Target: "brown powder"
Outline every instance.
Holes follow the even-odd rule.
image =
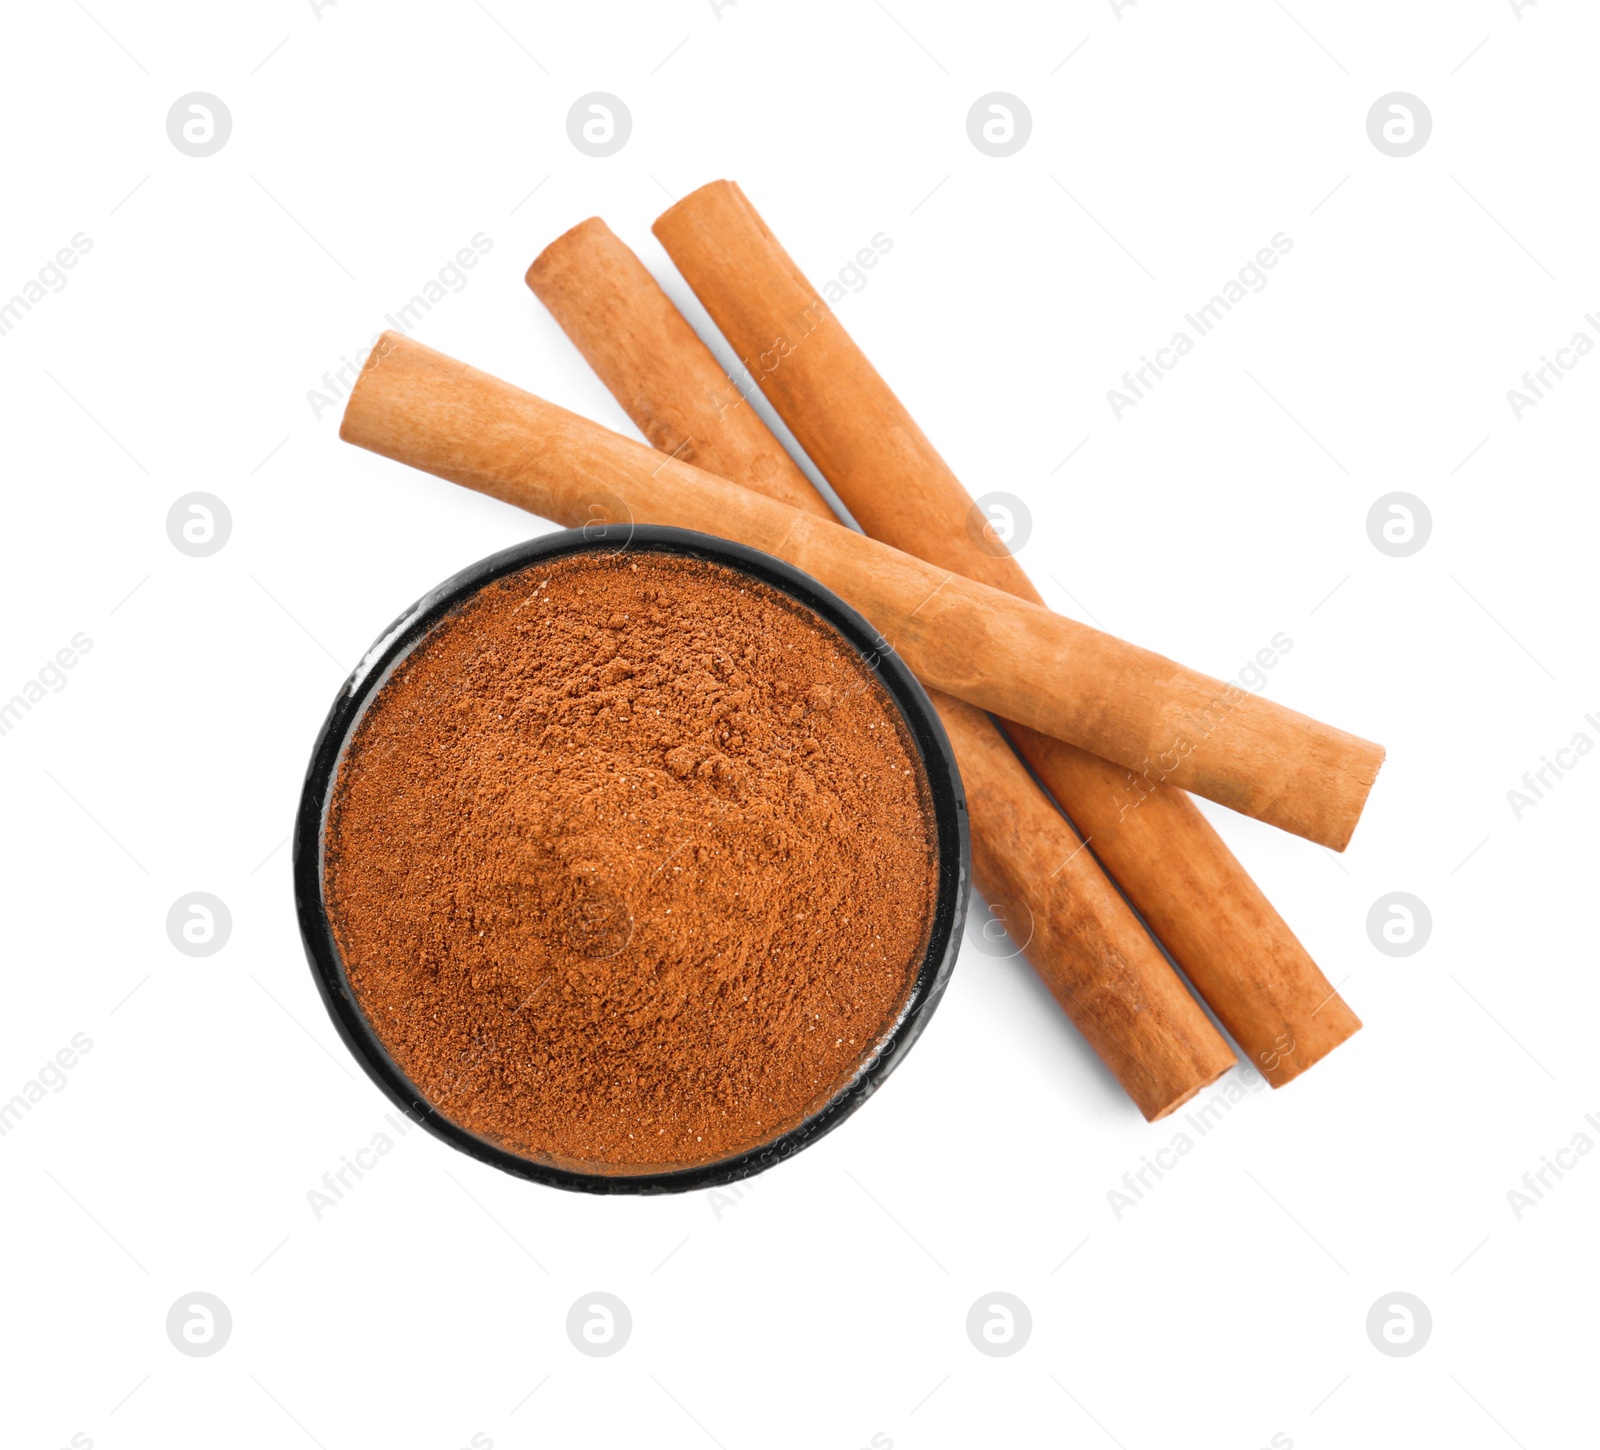
[[[772,1141],[843,1087],[902,1007],[925,951],[936,890],[936,843],[922,768],[893,701],[844,640],[806,608],[736,570],[679,555],[644,553],[570,555],[499,581],[466,602],[404,660],[367,710],[341,766],[327,826],[326,893],[335,936],[358,1002],[399,1066],[442,1115],[508,1150],[571,1169],[637,1172],[712,1162]]]

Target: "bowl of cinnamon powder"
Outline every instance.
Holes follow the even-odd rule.
[[[591,1192],[676,1192],[736,1180],[780,1162],[834,1128],[867,1099],[914,1042],[944,990],[959,944],[970,874],[965,799],[949,745],[927,695],[863,617],[807,575],[761,552],[686,530],[615,526],[545,535],[474,564],[418,601],[383,633],[340,692],[315,746],[295,827],[294,877],[301,932],[322,998],[344,1042],[391,1101],[451,1145],[525,1179]]]

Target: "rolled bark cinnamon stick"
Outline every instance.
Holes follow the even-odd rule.
[[[1171,778],[1236,809],[1332,845],[1347,839],[1376,768],[1378,749],[1371,744],[1014,597],[695,469],[395,333],[385,332],[369,357],[348,401],[341,428],[342,438],[575,527],[602,517],[701,529],[771,552],[821,580],[861,610],[927,685],[1130,766],[1157,753],[1173,759]]]
[[[866,532],[911,553],[1039,604],[1042,597],[975,508],[973,500],[734,183],[720,181],[694,191],[656,221],[655,233],[731,345],[742,355],[774,407]],[[1075,746],[1008,722],[1007,732],[1240,1047],[1274,1087],[1292,1080],[1362,1025],[1218,835],[1157,759],[1129,771]],[[683,431],[706,432],[734,416],[711,401],[679,422]],[[1337,849],[1345,845],[1308,830],[1299,832]],[[1375,774],[1383,752],[1372,746],[1368,764]]]
[[[947,729],[966,788],[972,829],[974,876],[979,890],[1009,925],[1015,943],[1148,1121],[1165,1116],[1234,1065],[1234,1056],[1068,822],[1038,788],[1009,744],[983,712],[936,691],[931,695]],[[727,405],[726,382],[713,356],[632,252],[597,218],[590,218],[547,247],[530,267],[526,279],[633,420],[659,450],[825,519],[833,512],[751,408]]]

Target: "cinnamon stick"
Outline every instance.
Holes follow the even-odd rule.
[[[1129,766],[1159,753],[1173,758],[1172,778],[1211,798],[1330,845],[1342,845],[1353,828],[1381,755],[1378,747],[1056,614],[683,464],[398,334],[386,332],[372,351],[348,400],[340,435],[352,442],[575,527],[603,518],[697,528],[773,553],[818,578],[858,608],[927,685]]]
[[[974,501],[735,184],[723,180],[701,188],[664,213],[653,230],[727,339],[747,361],[770,401],[866,532],[888,543],[1032,602],[1043,603],[1024,571],[975,514]],[[1243,1051],[1275,1087],[1294,1078],[1359,1029],[1361,1024],[1300,943],[1158,756],[1129,770],[1023,726],[1006,725],[1011,738]],[[703,435],[750,411],[707,403],[683,419],[680,428]],[[1299,832],[1341,850],[1345,843],[1308,830]],[[1373,746],[1369,766],[1375,772],[1383,753]]]
[[[1005,738],[983,712],[936,691],[931,695],[946,727],[966,787],[972,832],[974,877],[980,892],[1010,924],[1020,949],[1079,1030],[1149,1121],[1165,1116],[1234,1065],[1235,1058],[1067,821],[1037,787]],[[713,356],[632,252],[597,218],[590,218],[547,247],[529,268],[526,279],[633,420],[659,450],[824,519],[833,511],[749,407],[712,414],[726,381]]]

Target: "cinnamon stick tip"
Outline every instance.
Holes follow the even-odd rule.
[[[614,234],[602,217],[595,215],[578,222],[552,241],[536,256],[525,274],[525,281],[529,288],[542,297],[540,279],[570,246],[597,234],[606,239],[614,239]]]
[[[1364,1023],[1336,993],[1335,1000],[1328,1004],[1329,1008],[1338,1007],[1344,1020],[1338,1033],[1315,1045],[1283,1056],[1273,1071],[1262,1070],[1262,1074],[1272,1089],[1276,1090],[1295,1080],[1362,1029]]]
[[[703,199],[710,194],[729,189],[743,201],[743,194],[737,183],[724,177],[704,184],[680,198],[660,214],[652,225],[652,233],[664,241],[663,230],[664,223],[670,230],[671,221],[698,199]]]
[[[1228,1058],[1202,1079],[1194,1082],[1185,1090],[1170,1100],[1147,1109],[1141,1105],[1141,1111],[1147,1122],[1155,1122],[1164,1119],[1192,1100],[1197,1095],[1211,1086],[1238,1064],[1230,1051]]]
[[[1363,742],[1368,748],[1366,768],[1360,772],[1361,792],[1348,814],[1347,822],[1340,833],[1323,843],[1333,851],[1341,853],[1346,850],[1365,811],[1387,756],[1386,748],[1373,742]]]
[[[339,435],[341,441],[356,443],[360,446],[365,446],[357,435],[354,418],[358,411],[358,400],[365,392],[364,384],[369,376],[378,370],[389,356],[408,342],[406,335],[393,329],[386,329],[379,337],[370,350],[352,387],[340,422]]]

